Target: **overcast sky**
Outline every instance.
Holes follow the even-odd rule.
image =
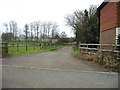
[[[74,11],[79,9],[80,10],[88,9],[90,5],[99,5],[104,1],[102,0],[0,0],[0,32],[3,32],[5,28],[4,29],[2,23],[12,21],[10,20],[14,20],[18,23],[18,27],[20,28],[24,28],[23,27],[27,22],[28,24],[30,23],[37,20],[44,21],[50,21],[57,22],[59,25],[60,32],[65,31],[68,35],[69,37],[74,35],[72,33],[70,28],[69,28],[65,25],[65,21],[64,17],[68,14],[70,14],[74,12]]]

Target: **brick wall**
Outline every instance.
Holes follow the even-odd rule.
[[[120,0],[118,3],[118,27],[120,27]]]
[[[111,29],[106,31],[100,32],[100,44],[115,44],[116,36],[116,30],[115,29]]]
[[[103,31],[116,27],[117,21],[117,3],[115,2],[108,2],[100,11],[100,31]]]

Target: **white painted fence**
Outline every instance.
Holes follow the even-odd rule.
[[[117,58],[115,58],[120,60],[120,50],[117,48],[120,47],[120,45],[104,44],[80,44],[79,47],[80,50],[83,51],[85,52],[83,53],[89,53],[96,54],[98,50],[101,50],[103,52],[111,52],[115,53]]]

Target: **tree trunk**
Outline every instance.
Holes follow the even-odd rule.
[[[79,45],[79,34],[77,30],[76,32],[76,46],[78,49]]]

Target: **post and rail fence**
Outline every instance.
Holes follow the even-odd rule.
[[[13,55],[15,53],[29,52],[36,51],[44,50],[48,48],[53,48],[51,47],[55,46],[55,44],[47,43],[27,43],[23,42],[25,43],[21,42],[17,42],[13,44],[11,43],[4,42],[0,42],[0,58],[3,57],[10,56],[8,55]]]
[[[116,55],[116,59],[120,60],[120,45],[105,44],[79,44],[79,47],[80,51],[84,52],[85,53],[95,54],[99,51],[103,52],[104,53],[108,52],[106,53],[112,53]],[[7,43],[3,42],[4,43],[0,43],[0,57],[4,56],[4,55],[8,54],[8,49],[9,47],[13,47],[12,45],[8,45]],[[15,46],[14,44],[14,48],[16,47],[16,51],[19,51],[20,47],[26,47],[23,45],[19,45],[18,42]],[[36,45],[32,45],[33,47],[34,50]],[[39,45],[40,48],[42,45]],[[69,44],[72,45],[74,44]]]
[[[93,54],[97,54],[97,52],[100,52],[98,51],[102,52],[102,54],[106,53],[110,53],[114,54],[117,60],[120,60],[120,45],[106,44],[79,44],[79,47],[80,51],[85,52],[83,53]]]

